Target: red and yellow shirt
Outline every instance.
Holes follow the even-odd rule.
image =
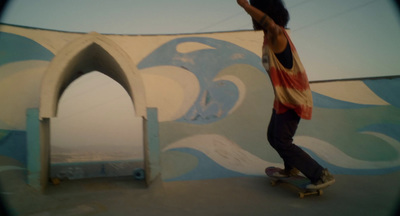
[[[280,62],[272,50],[268,46],[269,42],[266,35],[264,36],[263,55],[263,64],[270,77],[274,90],[275,95],[274,108],[277,114],[281,114],[284,113],[290,109],[293,109],[302,119],[311,119],[312,115],[312,110],[313,104],[312,95],[307,76],[296,49],[285,29],[282,28],[285,35],[289,43],[293,58],[293,67],[289,69],[284,67]]]

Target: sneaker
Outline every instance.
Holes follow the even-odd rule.
[[[293,176],[299,175],[300,171],[295,168],[290,169],[292,170],[284,170],[278,171],[273,173],[272,176],[278,178],[287,178]]]
[[[317,182],[313,183],[310,184],[305,187],[308,189],[316,190],[321,189],[327,187],[335,183],[335,179],[332,174],[329,173],[327,169],[324,169],[320,178]]]

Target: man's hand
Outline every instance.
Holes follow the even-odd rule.
[[[275,53],[281,53],[285,48],[287,44],[287,39],[286,37],[279,26],[275,24],[275,22],[266,14],[260,10],[254,7],[249,4],[248,0],[237,0],[237,2],[254,20],[258,22],[262,29],[266,30],[268,38],[271,42],[270,46],[271,50]]]
[[[240,6],[244,8],[249,5],[248,0],[237,0],[237,2]]]

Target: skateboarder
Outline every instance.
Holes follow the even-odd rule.
[[[284,171],[274,174],[278,177],[287,176],[293,174],[297,174],[297,169],[310,179],[311,184],[306,187],[309,189],[319,189],[330,185],[334,183],[335,179],[327,170],[322,167],[304,151],[293,143],[293,137],[297,129],[300,119],[311,119],[313,102],[307,76],[294,45],[284,28],[287,24],[289,20],[289,14],[281,0],[250,0],[250,5],[247,0],[237,0],[237,2],[252,18],[254,30],[263,30],[264,34],[263,53],[262,62],[271,79],[275,94],[274,106],[267,134],[268,140],[271,145],[278,153],[284,161]]]

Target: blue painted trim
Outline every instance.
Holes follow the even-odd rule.
[[[40,132],[39,109],[35,108],[31,109],[28,109],[27,112],[26,126],[27,130],[27,160],[28,180],[28,184],[36,188],[40,188],[41,166],[41,155]]]
[[[160,157],[161,153],[160,148],[159,133],[158,112],[157,108],[147,108],[147,135],[146,133],[148,140],[148,154],[149,158],[147,158],[149,166],[150,172],[150,181],[154,180],[160,173],[161,171],[161,162]]]

